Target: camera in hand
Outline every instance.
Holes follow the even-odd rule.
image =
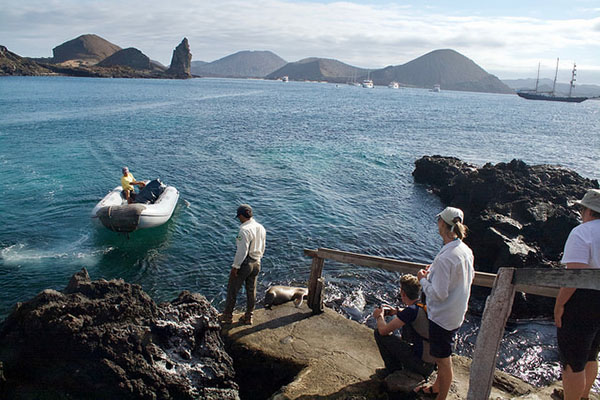
[[[384,316],[388,316],[392,310],[392,307],[388,305],[384,304],[381,304],[380,307],[382,309],[383,313]]]

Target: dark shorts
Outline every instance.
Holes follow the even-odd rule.
[[[445,358],[450,357],[453,351],[455,335],[458,329],[448,331],[429,319],[429,333],[430,355],[436,358]]]
[[[584,370],[588,361],[597,361],[600,350],[600,291],[578,289],[565,305],[565,311],[562,318],[562,328],[557,328],[557,339],[558,343],[560,360],[564,367],[569,364],[573,372],[580,372]]]

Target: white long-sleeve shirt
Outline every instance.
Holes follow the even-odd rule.
[[[471,249],[461,241],[457,239],[445,244],[435,258],[429,269],[429,273],[427,277],[420,280],[423,292],[425,293],[429,319],[445,329],[450,331],[458,328],[462,325],[468,306],[472,282],[474,277],[474,257]]]
[[[236,239],[237,248],[232,267],[238,269],[248,255],[255,260],[260,260],[264,254],[266,239],[266,232],[263,226],[252,218],[240,225],[240,230]]]

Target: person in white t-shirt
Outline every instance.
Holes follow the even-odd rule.
[[[452,207],[447,207],[437,216],[438,232],[442,238],[444,245],[428,268],[420,270],[417,275],[425,295],[429,322],[430,353],[434,358],[438,368],[437,376],[433,385],[420,385],[414,391],[432,395],[438,400],[446,399],[452,382],[453,376],[451,355],[453,350],[455,334],[463,322],[468,306],[472,282],[474,277],[474,259],[472,251],[462,240],[466,237],[467,231],[462,210]]]
[[[236,252],[229,277],[226,302],[224,311],[219,317],[221,322],[227,324],[232,323],[232,316],[238,293],[244,283],[247,297],[246,312],[240,319],[240,323],[251,325],[253,313],[256,302],[256,288],[258,275],[260,271],[261,260],[265,250],[266,236],[265,228],[253,218],[253,212],[251,207],[247,204],[241,204],[237,210],[237,217],[241,223],[240,229],[236,241]]]
[[[589,393],[598,373],[598,355],[600,351],[600,290],[567,288],[561,288],[556,299],[554,314],[560,358],[562,365],[562,373],[564,396],[565,400],[589,398]],[[580,207],[582,223],[571,231],[565,244],[564,252],[561,262],[566,265],[566,269],[600,268],[600,189],[589,189],[581,200],[576,202]]]

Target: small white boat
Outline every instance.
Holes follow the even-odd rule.
[[[136,196],[136,202],[128,204],[122,193],[122,187],[118,186],[108,193],[93,209],[91,215],[92,220],[113,231],[129,233],[139,229],[150,228],[162,225],[171,218],[179,197],[179,192],[175,187],[166,185],[157,180],[147,182],[145,187]]]
[[[436,83],[430,91],[435,92],[441,92],[441,85],[437,84]]]
[[[365,79],[364,81],[363,79],[362,86],[365,88],[374,88],[374,86],[373,81],[369,79]]]
[[[388,87],[394,89],[399,89],[400,87],[399,83],[395,81],[393,81],[389,83]]]

